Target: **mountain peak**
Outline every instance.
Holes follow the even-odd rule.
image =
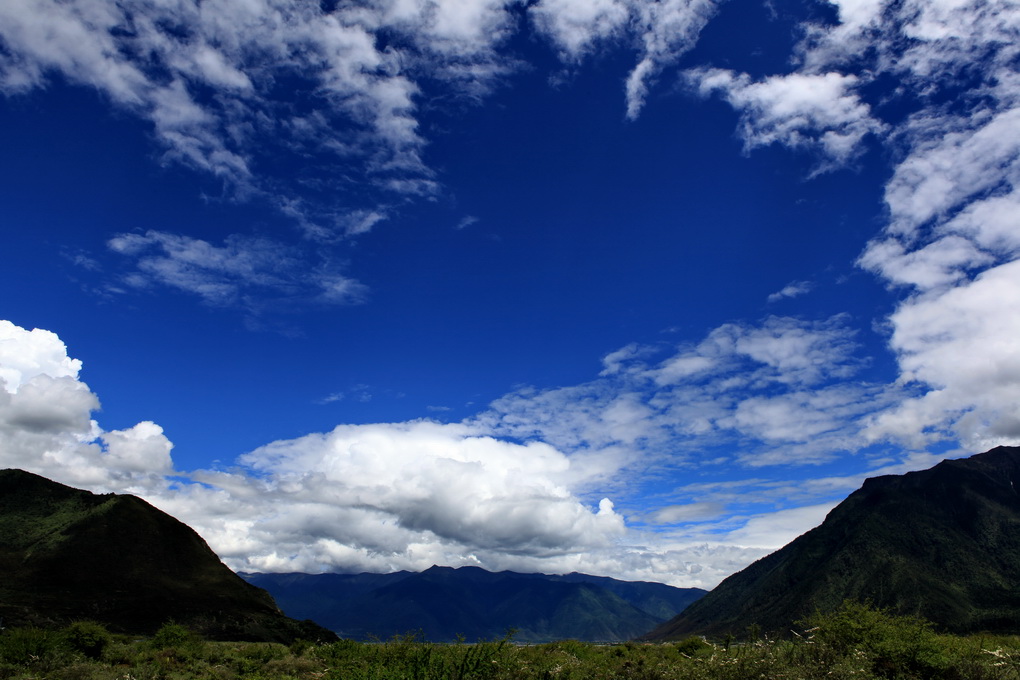
[[[434,566],[419,573],[363,575],[245,574],[247,580],[270,591],[288,615],[314,620],[346,637],[358,639],[383,639],[416,630],[428,640],[441,641],[490,639],[502,637],[508,629],[515,629],[517,641],[535,642],[569,638],[597,641],[628,640],[653,628],[704,594],[703,590],[674,588],[663,584],[635,583],[574,573],[569,577],[508,571],[492,572],[473,566],[455,568]]]
[[[9,625],[59,625],[85,618],[101,621],[115,630],[136,634],[151,633],[170,619],[197,629],[209,637],[231,639],[289,640],[298,637],[330,637],[329,632],[284,618],[268,593],[249,584],[228,569],[194,530],[134,495],[98,494],[66,486],[20,469],[0,469],[0,571],[5,575],[0,588],[0,614]]]
[[[1020,632],[1020,594],[1014,585],[1020,581],[1020,497],[1013,485],[1020,472],[1020,447],[1000,447],[968,458],[947,460],[927,470],[871,478],[829,513],[823,523],[774,553],[726,579],[707,596],[652,633],[650,639],[671,638],[691,634],[744,634],[753,623],[765,630],[784,633],[815,610],[832,609],[845,599],[867,601],[896,613],[920,615],[953,632]]]

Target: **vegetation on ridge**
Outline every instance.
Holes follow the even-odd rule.
[[[764,630],[786,634],[792,624],[817,609],[830,610],[846,598],[869,602],[897,613],[922,615],[944,630],[963,634],[985,631],[1020,634],[1020,507],[1020,447],[1000,447],[968,458],[944,461],[927,470],[872,478],[831,511],[823,523],[782,548],[733,575],[677,616],[648,635],[652,639],[673,639],[694,634],[737,633],[756,623]]]
[[[215,638],[285,641],[301,637],[336,638],[331,632],[311,623],[285,618],[268,593],[244,581],[223,564],[196,531],[133,495],[97,494],[69,487],[21,470],[0,470],[0,618],[9,626],[61,627],[80,619],[94,619],[118,632],[149,635],[169,618],[176,618]]]

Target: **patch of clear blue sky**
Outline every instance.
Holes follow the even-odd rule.
[[[695,343],[721,322],[758,320],[771,312],[819,319],[846,312],[871,363],[864,375],[882,379],[892,376],[889,355],[870,325],[889,311],[890,299],[873,279],[852,265],[866,241],[879,230],[886,152],[872,148],[855,167],[808,179],[812,158],[773,147],[744,156],[735,132],[736,114],[721,101],[697,99],[674,85],[675,70],[663,72],[638,121],[625,121],[623,83],[635,56],[622,51],[596,57],[565,76],[547,47],[521,33],[513,44],[530,66],[511,75],[479,106],[422,97],[420,119],[429,144],[424,154],[444,188],[437,200],[399,204],[372,232],[335,247],[349,274],[370,287],[366,304],[271,315],[269,330],[250,331],[237,310],[203,307],[194,296],[163,289],[152,295],[101,293],[123,265],[104,245],[113,234],[154,229],[182,233],[217,244],[232,233],[272,235],[291,242],[301,240],[293,224],[260,202],[223,201],[216,181],[173,164],[161,166],[146,123],[113,109],[94,92],[56,82],[29,95],[0,100],[0,195],[6,255],[0,282],[9,293],[2,314],[20,326],[53,329],[86,364],[82,377],[103,400],[103,427],[113,429],[151,418],[165,428],[181,470],[223,462],[271,440],[331,429],[335,424],[399,421],[425,416],[458,421],[518,385],[573,385],[596,377],[602,356],[629,343]],[[698,47],[680,62],[771,73],[796,39],[791,18],[752,3],[731,2],[707,27]],[[810,294],[768,305],[766,298],[794,280],[814,283]],[[82,256],[94,259],[97,269],[80,266]],[[463,229],[455,228],[468,216],[477,220]]]

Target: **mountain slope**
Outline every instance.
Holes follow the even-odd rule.
[[[798,620],[815,611],[835,608],[844,599],[864,600],[897,613],[919,615],[952,632],[992,631],[1018,633],[1020,629],[1020,499],[1020,448],[1001,447],[966,459],[944,461],[929,470],[869,479],[826,517],[823,523],[783,548],[730,577],[680,615],[653,631],[646,639],[670,639],[692,634],[745,634],[749,625],[758,624],[765,631],[787,632]]]
[[[134,496],[110,494],[100,495],[74,489],[22,470],[0,470],[0,614],[7,625],[60,625],[76,619],[95,619],[119,631],[141,634],[150,633],[172,618],[211,637],[229,639],[285,640],[329,636],[328,631],[284,617],[268,593],[252,586],[228,569],[192,529]]]
[[[597,641],[624,640],[645,633],[705,593],[701,590],[673,588],[662,584],[626,582],[580,574],[557,576],[505,572],[494,573],[475,567],[433,567],[421,573],[400,572],[393,574],[242,574],[247,580],[268,590],[289,615],[312,619],[344,637],[359,639],[385,639],[396,635],[419,632],[428,640],[438,641],[491,639],[503,636],[508,629],[516,629],[515,641],[542,641],[570,638]]]

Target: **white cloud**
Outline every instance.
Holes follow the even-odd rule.
[[[825,158],[818,170],[825,170],[847,163],[860,153],[865,135],[882,132],[884,125],[872,117],[870,107],[853,91],[859,81],[856,76],[832,72],[817,74],[796,73],[771,76],[755,83],[748,75],[716,68],[688,70],[686,78],[703,97],[719,92],[741,115],[740,133],[747,150],[778,143],[794,148],[818,150]]]
[[[781,548],[809,530],[821,524],[827,514],[834,507],[836,503],[827,503],[817,505],[807,506],[751,517],[741,528],[727,534],[727,541],[742,545],[751,545],[773,550]]]
[[[67,356],[65,346],[55,334],[2,322],[0,326],[0,360],[6,387],[0,391],[0,466],[26,469],[61,482],[101,492],[134,493],[193,525],[234,568],[280,570],[365,569],[376,571],[425,568],[436,563],[557,572],[585,568],[611,574],[677,579],[685,583],[709,585],[720,578],[742,551],[720,546],[726,565],[698,565],[698,560],[712,562],[714,550],[657,552],[647,547],[635,552],[622,516],[607,497],[590,506],[569,488],[575,461],[547,444],[503,442],[463,424],[441,424],[429,421],[338,427],[331,432],[271,443],[240,458],[241,467],[228,471],[176,472],[171,457],[172,445],[158,425],[147,421],[122,430],[104,431],[90,416],[100,406],[97,398],[77,376],[82,363]],[[624,428],[627,417],[622,409],[617,417]]]
[[[163,486],[163,476],[174,472],[169,453],[171,445],[158,426],[145,421],[125,430],[103,431],[90,415],[99,408],[99,400],[78,377],[82,362],[67,356],[65,346],[53,332],[37,329],[29,331],[6,321],[0,321],[0,374],[4,389],[0,390],[0,466],[26,469],[63,482],[88,486],[93,489],[107,491],[147,492]]]
[[[714,13],[717,3],[713,0],[543,0],[529,9],[537,28],[548,36],[560,50],[562,58],[569,62],[577,62],[604,41],[631,39],[640,44],[639,60],[628,76],[625,86],[627,118],[634,120],[638,117],[654,80],[664,69],[673,65],[696,44],[699,34]]]
[[[779,397],[752,397],[739,402],[733,416],[733,425],[741,431],[764,441],[794,442],[809,440],[829,431],[844,427],[846,420],[843,414],[832,408],[840,400],[832,398],[833,394],[820,391],[786,394]]]
[[[900,380],[885,388],[836,397],[837,410],[815,408],[798,393],[749,395],[724,409],[739,432],[766,439],[800,439],[812,432],[829,443],[854,448],[853,442],[894,440],[920,446],[936,440],[957,441],[970,453],[996,444],[1020,442],[1020,416],[1011,406],[1020,394],[1015,355],[1016,259],[1020,251],[1017,192],[1020,181],[1020,82],[1016,70],[1020,8],[1014,3],[951,0],[937,1],[836,0],[837,22],[806,25],[793,72],[755,78],[729,70],[702,66],[687,72],[687,80],[701,95],[719,94],[741,114],[740,132],[747,150],[774,143],[819,151],[827,160],[818,168],[825,171],[856,157],[867,134],[882,135],[893,152],[894,166],[883,195],[888,209],[886,227],[866,247],[857,264],[873,272],[903,297],[888,321],[891,348],[900,363]],[[767,354],[749,352],[755,359],[801,361],[805,374],[782,372],[809,385],[813,361],[789,339],[768,344]],[[875,401],[866,432],[845,432],[830,440],[845,418],[856,419],[869,411],[859,404],[867,392]],[[689,352],[672,360],[678,378],[688,380],[687,369],[703,368],[705,352]],[[702,408],[701,433],[727,420]],[[754,453],[752,460],[773,462],[773,449]],[[903,86],[895,90],[871,85],[894,80]],[[659,375],[666,376],[672,365],[664,364]],[[888,122],[879,119],[886,112],[893,112]],[[870,102],[878,91],[884,99]]]
[[[469,215],[463,218],[459,221],[455,227],[455,229],[460,230],[467,228],[477,223],[480,219],[475,216]]]
[[[977,247],[1007,257],[1015,256],[1020,253],[1020,193],[1014,186],[1008,193],[975,200],[970,203],[937,229],[940,232],[961,234],[972,240]]]
[[[606,356],[600,378],[581,385],[541,390],[526,388],[499,398],[473,420],[479,428],[499,436],[528,441],[546,441],[574,457],[584,457],[586,476],[573,479],[578,488],[620,488],[620,493],[640,495],[640,480],[658,466],[694,465],[710,449],[739,442],[741,463],[751,466],[818,463],[867,444],[861,433],[861,417],[884,409],[895,397],[894,390],[852,380],[862,364],[847,318],[839,316],[818,323],[782,317],[769,317],[757,326],[727,324],[711,331],[701,343],[677,347],[663,358],[661,350],[631,345]]]
[[[965,122],[951,116],[931,117],[937,113],[919,116],[912,124],[911,134],[916,139],[912,144],[911,152],[898,166],[886,189],[886,201],[891,212],[890,233],[911,236],[933,218],[941,221],[973,200],[985,198],[990,191],[1016,186],[1020,177],[1017,160],[1020,155],[1020,108],[1010,108],[997,113],[979,109]]]
[[[491,51],[511,25],[501,2],[376,3],[325,14],[318,4],[293,0],[256,0],[252,2],[154,3],[136,0],[114,3],[97,0],[13,0],[0,6],[0,91],[10,95],[43,87],[53,75],[100,91],[114,105],[147,120],[167,159],[218,177],[235,197],[262,196],[293,213],[302,178],[276,168],[278,155],[299,151],[304,165],[312,158],[330,183],[330,197],[304,201],[306,222],[331,212],[337,189],[357,180],[383,192],[434,193],[435,185],[420,155],[424,142],[415,114],[420,88],[406,68],[436,71],[435,55],[444,54],[461,66],[452,88],[475,91],[505,69],[506,60],[496,60]],[[377,33],[406,30],[418,45],[377,49]],[[280,84],[298,80],[305,111],[299,112],[288,95],[280,96]],[[410,19],[397,9],[413,5]],[[368,211],[382,200],[374,195]]]
[[[668,502],[649,511],[663,529],[653,532],[626,524],[623,513],[634,506],[623,484],[620,498],[591,493],[638,458],[652,425],[662,428],[663,413],[631,393],[614,394],[609,384],[586,415],[565,413],[568,422],[584,427],[570,448],[555,447],[551,420],[531,426],[548,441],[519,441],[509,436],[512,417],[527,418],[525,411],[502,412],[502,424],[481,418],[465,423],[442,424],[426,420],[385,424],[340,426],[331,431],[268,444],[245,455],[229,471],[176,471],[171,457],[172,445],[158,425],[148,422],[107,433],[91,418],[99,400],[77,376],[82,364],[68,357],[60,338],[47,331],[27,331],[8,322],[0,325],[0,366],[9,380],[0,392],[0,465],[30,470],[62,482],[94,490],[135,493],[195,527],[232,568],[254,570],[365,570],[422,569],[434,563],[557,573],[579,570],[621,577],[709,587],[764,553],[765,538],[728,539],[751,518],[767,527],[768,510],[727,519],[726,500]],[[536,393],[535,412],[562,396]],[[631,367],[623,368],[628,380],[649,380]],[[843,333],[837,326],[817,326],[821,336]],[[728,330],[729,337],[754,336],[753,329]],[[700,531],[681,526],[692,521],[706,526]],[[124,249],[145,245],[127,237]],[[639,466],[625,473],[643,475]],[[509,396],[510,405],[524,396]]]
[[[243,306],[250,312],[258,312],[262,307],[273,304],[273,299],[304,303],[352,304],[364,300],[365,286],[327,267],[310,268],[299,250],[268,239],[248,238],[237,235],[228,236],[220,247],[203,240],[159,231],[150,231],[143,234],[119,234],[108,241],[109,249],[135,260],[136,268],[123,279],[127,285],[137,289],[160,285],[196,295],[208,304],[218,306]]]
[[[909,251],[896,239],[871,242],[861,257],[859,263],[863,267],[880,273],[892,283],[912,285],[921,290],[937,289],[956,284],[966,277],[968,272],[992,263],[994,259],[991,255],[978,249],[970,240],[955,236],[947,236],[919,249]]]
[[[664,349],[630,345],[605,356],[602,375],[582,385],[514,391],[465,424],[409,423],[349,426],[259,448],[232,470],[195,472],[196,484],[170,481],[172,443],[154,422],[106,433],[91,419],[99,404],[56,334],[0,323],[0,461],[98,490],[135,491],[193,523],[234,566],[265,569],[420,568],[436,562],[516,569],[581,570],[707,585],[818,520],[829,498],[850,488],[846,479],[746,484],[691,500],[693,488],[660,490],[651,508],[646,493],[670,469],[706,469],[706,458],[755,467],[819,463],[888,439],[923,448],[930,440],[958,440],[964,452],[1020,441],[1019,266],[1020,82],[1015,70],[1020,12],[1015,3],[838,0],[839,23],[808,28],[795,72],[758,77],[706,66],[688,72],[688,80],[702,95],[719,94],[738,111],[747,150],[775,143],[818,152],[822,171],[856,159],[868,134],[884,134],[896,166],[885,191],[889,225],[866,249],[859,262],[888,283],[909,286],[888,323],[902,378],[893,386],[855,380],[862,364],[847,317],[816,321],[771,317],[758,324],[724,324],[695,343]],[[325,15],[318,5],[287,0],[186,3],[11,0],[0,4],[0,89],[11,94],[43,87],[53,74],[99,90],[115,104],[149,121],[168,158],[221,178],[239,194],[267,194],[318,243],[366,232],[389,214],[376,203],[339,211],[294,198],[281,177],[269,177],[257,139],[277,138],[281,148],[364,177],[374,188],[417,197],[435,192],[437,183],[421,157],[425,134],[415,116],[425,82],[440,81],[464,96],[478,97],[511,66],[496,50],[516,27],[510,3],[494,0],[372,1]],[[250,294],[284,300],[356,301],[364,288],[333,267],[307,267],[306,252],[238,235],[217,244],[160,231],[113,237],[109,246],[135,263],[125,285],[173,287],[215,305],[238,304]],[[542,0],[527,12],[571,65],[613,40],[637,44],[637,64],[626,81],[627,114],[636,118],[655,79],[692,47],[715,5],[705,1]],[[904,84],[893,100],[907,116],[887,123],[877,119],[887,102],[870,102],[868,85],[881,76]],[[275,82],[306,78],[310,98],[300,113],[272,93]],[[637,531],[622,520],[637,506],[673,533]],[[922,450],[884,467],[899,471],[933,462]],[[377,48],[380,33],[398,36],[385,51]],[[769,301],[802,292],[787,285]],[[777,499],[795,499],[800,508],[781,507]],[[756,498],[756,507],[741,507],[740,496]]]
[[[668,524],[715,519],[725,511],[725,506],[719,503],[709,502],[695,502],[686,504],[670,505],[657,510],[648,518],[655,523]]]
[[[884,190],[889,219],[883,232],[869,243],[858,263],[892,285],[907,286],[895,312],[889,317],[890,345],[900,363],[900,383],[908,396],[895,407],[873,415],[866,435],[876,441],[890,439],[920,447],[933,441],[956,441],[969,453],[1020,440],[1020,417],[1011,406],[1020,394],[1013,319],[1017,298],[1017,189],[1020,173],[1020,87],[1015,70],[1020,9],[1013,3],[907,1],[903,3],[839,2],[841,24],[814,28],[802,47],[803,68],[816,73],[839,65],[868,71],[867,77],[892,76],[904,85],[904,91],[893,95],[912,110],[892,131],[890,141],[898,152],[894,171]]]
[[[825,322],[805,323],[791,318],[771,317],[759,327],[745,330],[741,329],[733,335],[736,352],[763,364],[771,369],[773,379],[782,383],[812,385],[832,376],[845,377],[855,372],[858,365],[852,356],[856,347],[844,318],[836,316]]]
[[[985,271],[973,280],[938,294],[913,298],[903,303],[890,319],[893,325],[892,346],[897,353],[905,382],[917,382],[924,386],[923,394],[905,402],[898,408],[876,419],[870,433],[875,437],[893,437],[916,442],[926,437],[959,438],[968,451],[983,450],[997,444],[1020,444],[1020,350],[1016,342],[1020,321],[1014,311],[1020,303],[1020,261],[1014,261]]]
[[[6,320],[0,320],[0,378],[4,383],[3,387],[9,393],[13,394],[24,384],[38,376],[45,375],[51,378],[59,378],[68,377],[76,380],[82,365],[80,361],[67,356],[65,345],[54,332],[40,329],[26,330]]]
[[[623,0],[543,0],[528,9],[538,28],[549,36],[561,51],[564,59],[578,61],[599,41],[616,36],[624,29],[630,17],[631,11],[629,4]]]
[[[639,63],[630,73],[626,82],[627,108],[627,118],[636,119],[644,105],[652,81],[663,69],[675,63],[685,53],[693,48],[701,31],[715,12],[716,4],[713,0],[660,0],[656,2],[639,2],[635,4],[637,23],[640,27],[643,50]]]
[[[797,297],[809,293],[813,288],[813,284],[807,281],[796,281],[788,284],[780,291],[770,294],[767,298],[767,303],[774,303],[784,299]]]
[[[369,527],[384,526],[390,539],[386,546],[368,543],[366,549],[392,551],[392,559],[409,559],[408,546],[425,543],[441,543],[446,551],[463,554],[482,550],[539,556],[574,552],[607,544],[623,534],[623,521],[605,501],[595,513],[576,500],[561,480],[571,461],[546,444],[518,445],[472,434],[466,426],[419,422],[339,427],[329,433],[270,444],[243,456],[239,461],[257,472],[267,484],[264,489],[272,498],[262,511],[274,519],[255,519],[246,531],[253,533],[278,532],[268,544],[278,551],[280,542],[314,545],[322,528],[316,517],[342,514],[348,527],[333,529],[346,544],[363,542],[377,533]],[[352,523],[365,526],[363,535],[349,535]],[[255,554],[243,557],[256,563],[264,556]]]

